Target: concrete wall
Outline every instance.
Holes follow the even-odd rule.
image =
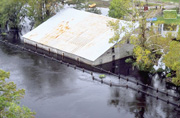
[[[112,62],[112,61],[120,59],[126,57],[131,56],[133,51],[134,46],[131,44],[126,43],[120,46],[119,44],[118,46],[118,44],[114,46],[107,51],[101,56],[96,60],[95,61],[93,64],[94,65],[100,65],[104,63]],[[113,50],[114,47],[114,52]]]

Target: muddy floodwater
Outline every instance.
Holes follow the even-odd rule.
[[[180,113],[177,109],[174,110],[175,107],[159,100],[147,96],[141,93],[128,89],[122,87],[118,88],[108,86],[92,80],[91,75],[60,64],[39,56],[10,47],[0,43],[0,68],[11,73],[10,80],[7,81],[14,81],[17,85],[18,88],[23,88],[27,91],[24,97],[21,101],[21,105],[24,105],[30,108],[36,112],[36,118],[180,118]],[[173,90],[167,90],[163,81],[157,76],[153,76],[153,79],[147,83],[154,87],[157,87],[162,90],[167,91],[174,95],[178,94]],[[123,82],[123,80],[118,81],[123,84],[127,84],[131,86],[138,87],[130,82]],[[179,101],[172,98],[168,98],[166,95],[161,95],[161,97],[166,98],[175,102],[179,103]],[[145,82],[141,76],[136,76],[137,81]],[[156,94],[146,88],[139,87],[137,88],[147,91],[153,94]],[[114,76],[107,75],[107,79],[118,80]],[[126,68],[122,67],[117,70],[125,70]],[[128,75],[131,79],[135,79],[135,78]],[[100,73],[96,73],[97,75]]]

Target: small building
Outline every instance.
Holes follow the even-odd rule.
[[[109,62],[129,56],[132,54],[133,46],[127,43],[121,46],[116,46],[108,41],[114,34],[110,27],[107,26],[108,21],[116,21],[117,19],[112,18],[105,16],[100,15],[74,9],[70,8],[62,10],[54,16],[31,31],[23,36],[24,42],[26,44],[43,49],[43,50],[50,51],[56,54],[64,56],[74,60],[78,60],[85,64],[92,65],[98,65]],[[127,24],[127,21],[123,21],[119,21],[123,24]],[[125,34],[124,32],[120,36],[122,39]]]

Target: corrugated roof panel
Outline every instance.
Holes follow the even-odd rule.
[[[51,47],[56,48],[63,51],[74,54],[87,59],[91,61],[94,61],[110,48],[114,44],[109,44],[109,39],[114,35],[113,31],[111,31],[110,27],[107,26],[107,22],[111,20],[117,20],[112,18],[95,14],[77,10],[69,8],[70,9],[65,9],[60,11],[59,13],[48,20],[30,32],[23,36],[25,38]]]

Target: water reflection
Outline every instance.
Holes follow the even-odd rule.
[[[3,65],[8,71],[12,71],[15,68],[17,68],[19,72],[15,74],[17,75],[16,80],[22,80],[21,84],[27,88],[24,89],[30,90],[31,96],[41,95],[50,93],[56,95],[60,94],[64,94],[62,88],[61,91],[58,87],[60,86],[64,88],[64,90],[69,88],[70,87],[69,84],[71,84],[76,80],[72,78],[74,77],[70,77],[67,75],[72,74],[75,76],[76,76],[76,74],[72,69],[68,69],[68,71],[67,71],[67,67],[64,66],[48,60],[29,53],[25,53],[20,51],[21,50],[13,50],[10,48],[6,46],[0,44],[1,50],[4,52],[1,52],[1,61],[0,65]],[[58,94],[54,94],[58,89],[59,91],[59,93]],[[48,91],[44,91],[47,89],[48,87]],[[11,57],[11,59],[6,57]],[[67,78],[69,79],[64,79]],[[73,91],[68,91],[71,92]]]
[[[36,117],[41,118],[47,118],[51,117],[56,118],[62,117],[63,118],[77,118],[84,117],[82,118],[92,117],[96,118],[97,117],[101,117],[106,118],[113,117],[118,118],[120,113],[116,112],[113,108],[109,108],[106,103],[107,101],[109,90],[108,92],[109,87],[104,86],[97,82],[93,82],[89,75],[83,73],[56,63],[37,56],[19,51],[18,54],[16,50],[10,50],[11,52],[7,51],[7,47],[0,44],[0,62],[1,68],[7,71],[11,72],[10,80],[15,82],[19,88],[26,88],[26,93],[25,97],[22,101],[22,104],[27,106],[36,111],[37,113]],[[131,115],[127,113],[125,116],[125,118],[131,117]]]
[[[33,91],[37,91],[35,92],[31,92],[33,93],[32,96],[34,96],[42,94],[42,96],[46,94],[46,97],[57,96],[66,94],[69,92],[75,92],[70,90],[72,86],[69,86],[69,84],[73,84],[75,81],[76,80],[71,77],[69,77],[69,74],[71,74],[75,75],[74,71],[68,70],[67,69],[65,66],[61,65],[56,65],[58,64],[51,62],[46,61],[48,60],[41,60],[35,59],[37,60],[33,62],[32,66],[31,66],[27,68],[26,66],[24,67],[23,68],[24,71],[22,72],[24,76],[27,79],[24,79],[24,84],[26,85],[27,89]]]
[[[126,109],[127,112],[130,112],[134,114],[134,117],[139,118],[143,118],[146,108],[146,96],[142,94],[137,94],[133,91],[129,91],[128,89],[128,91],[124,89],[125,90],[120,90],[119,88],[115,88],[115,89],[111,91],[111,99],[109,100],[109,104],[112,105],[114,105],[118,110],[122,110],[120,108],[122,107]]]
[[[111,106],[115,106],[119,112],[120,110],[121,112],[122,108],[126,110],[126,112],[131,112],[135,118],[149,118],[153,117],[158,118],[176,118],[180,117],[180,112],[176,110],[174,110],[175,107],[171,105],[169,105],[163,102],[147,96],[141,93],[138,93],[132,90],[128,90],[124,88],[122,91],[122,88],[115,88],[111,90],[111,96],[108,102],[108,104]]]
[[[129,118],[148,118],[152,117],[161,118],[169,118],[180,117],[179,112],[174,110],[174,107],[165,103],[150,97],[145,96],[144,94],[138,93],[130,89],[122,88],[111,88],[100,83],[96,82],[92,80],[90,75],[77,71],[73,69],[57,63],[35,55],[15,49],[10,48],[1,44],[0,45],[0,62],[1,68],[7,71],[11,71],[11,80],[15,81],[19,88],[25,88],[26,92],[25,99],[21,100],[23,104],[31,108],[37,112],[37,117],[44,118],[54,117],[55,118],[61,117],[68,118],[81,118],[79,117],[88,118],[88,117],[95,118],[110,118],[108,117],[116,118],[120,117]],[[154,87],[160,87],[160,89],[165,89],[165,84],[163,80],[157,76],[154,76],[151,80],[146,74],[142,73],[136,73],[133,71],[131,66],[120,61],[119,60],[118,65],[125,68],[122,70],[115,70],[127,75],[132,79],[137,79],[142,82],[146,84],[152,85]],[[147,91],[153,94],[157,94],[153,91],[151,91],[144,87],[138,86],[139,90],[140,89]],[[137,87],[134,84],[128,83],[129,86]],[[166,90],[172,94],[177,94],[170,90]],[[177,103],[179,102],[172,99],[169,99]],[[109,77],[112,79],[116,79],[115,77]],[[161,95],[161,97],[166,98],[166,96]]]

